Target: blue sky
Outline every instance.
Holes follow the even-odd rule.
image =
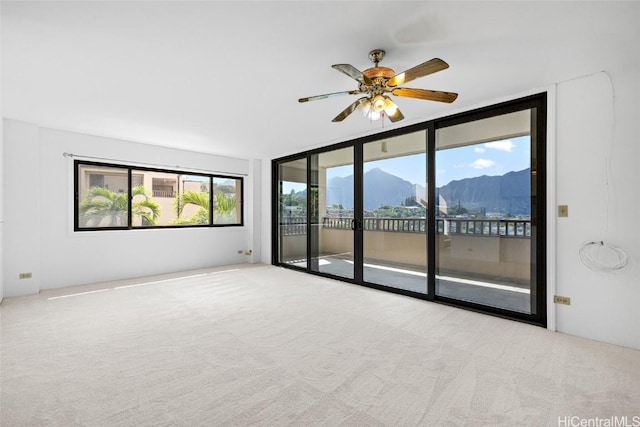
[[[454,180],[458,180],[485,175],[493,176],[502,175],[511,171],[519,171],[530,167],[530,136],[514,138],[437,151],[436,156],[436,186],[440,187]],[[364,172],[377,167],[389,173],[416,184],[426,185],[426,176],[425,154],[414,155],[376,161],[366,162],[364,166]],[[344,166],[327,169],[327,180],[336,177],[343,177],[353,174],[353,166]],[[285,187],[285,192],[289,192],[292,187],[299,192],[304,186],[293,185]]]
[[[524,136],[515,138],[438,151],[436,155],[436,186],[440,187],[454,180],[487,175],[491,176],[502,175],[511,171],[519,171],[530,167],[530,136]]]

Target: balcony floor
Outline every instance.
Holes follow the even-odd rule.
[[[499,283],[485,279],[476,279],[465,277],[460,277],[453,272],[446,275],[436,275],[436,293],[440,296],[509,310],[521,313],[530,314],[530,288],[511,283]],[[364,267],[364,278],[366,282],[426,294],[427,290],[425,266],[403,266],[384,264],[375,260],[365,260]],[[353,261],[344,256],[322,256],[318,261],[320,272],[342,277],[353,278]],[[290,263],[299,267],[306,268],[306,261],[302,260]]]

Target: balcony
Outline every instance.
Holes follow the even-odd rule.
[[[437,218],[437,229],[436,250],[438,295],[451,297],[529,313],[530,280],[531,276],[531,221],[523,219],[493,219]],[[365,280],[379,283],[366,277],[379,277],[389,282],[383,284],[419,292],[426,292],[426,218],[364,218],[363,223],[363,239]],[[352,217],[324,217],[321,224],[311,224],[318,229],[319,256],[324,264],[321,271],[340,274],[345,268],[344,263],[352,263]],[[280,224],[282,261],[305,267],[307,226],[305,217],[288,217]]]
[[[164,198],[175,198],[177,193],[173,190],[163,190],[153,189],[152,192],[153,197]]]

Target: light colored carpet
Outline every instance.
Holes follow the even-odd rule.
[[[36,296],[5,299],[1,307],[1,426],[238,426],[249,425],[404,426],[421,425],[558,426],[559,417],[602,418],[640,416],[640,352],[551,332],[533,326],[264,265],[247,265],[184,273],[181,280],[175,275],[43,292]],[[84,291],[98,292],[55,298]]]

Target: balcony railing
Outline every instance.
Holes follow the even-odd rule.
[[[281,235],[287,236],[302,235],[307,234],[307,220],[306,216],[290,216],[281,219],[280,224],[280,229]]]
[[[531,221],[527,219],[477,219],[455,218],[437,218],[437,226],[438,234],[453,235],[460,235],[485,237],[489,236],[511,238],[531,238]],[[426,219],[422,218],[363,218],[363,230],[370,231],[415,233],[425,233],[426,227]],[[296,216],[283,218],[280,223],[280,229],[283,235],[302,235],[307,233],[306,217]],[[323,217],[322,228],[351,230],[353,217]]]
[[[519,219],[502,219],[498,220],[492,219],[454,219],[448,218],[446,219],[437,219],[438,225],[438,234],[465,235],[510,237],[521,238],[531,238],[531,221]]]
[[[369,231],[407,232],[425,233],[425,219],[417,218],[364,218],[363,223],[363,229]],[[344,217],[340,218],[330,217],[325,217],[323,220],[323,227],[333,229],[351,229],[353,217]]]
[[[152,190],[153,197],[170,198],[174,198],[176,195],[175,191],[171,190],[154,190],[156,189]]]

